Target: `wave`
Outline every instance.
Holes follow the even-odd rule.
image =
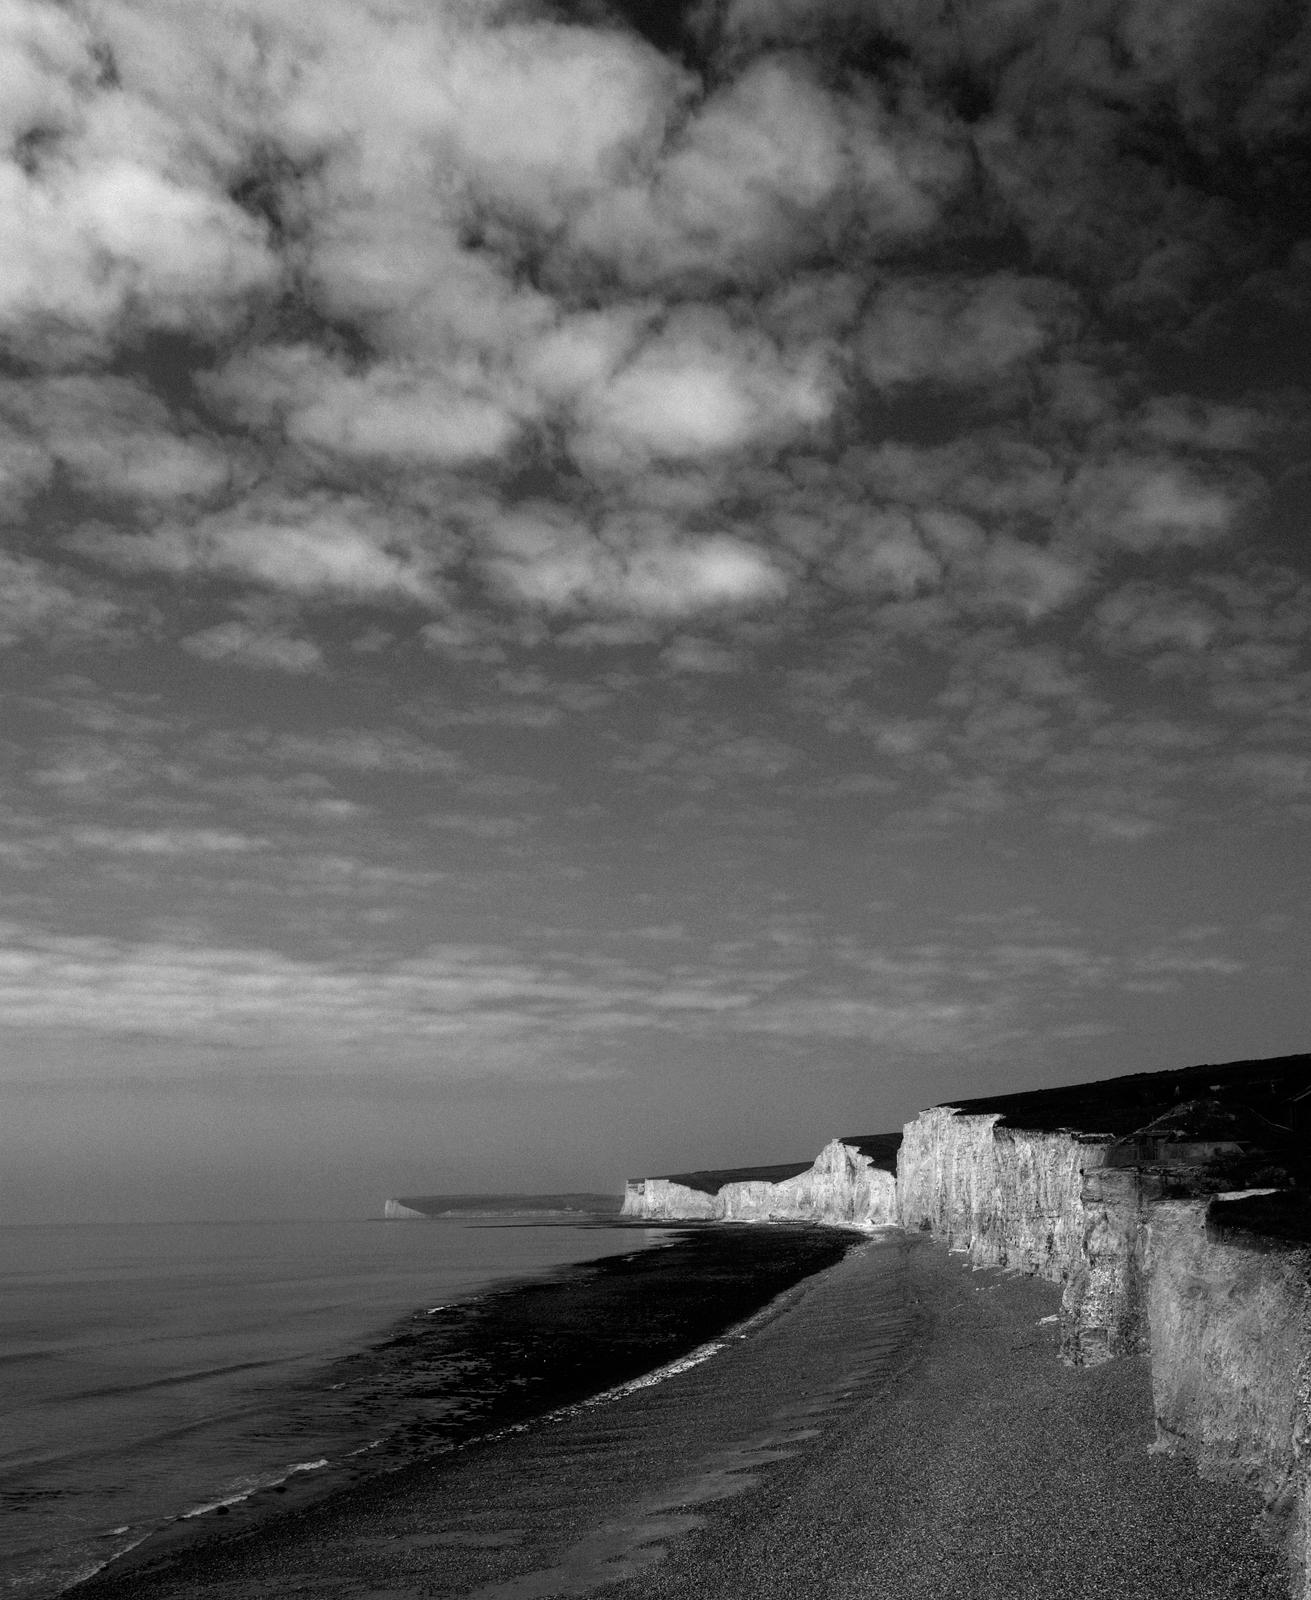
[[[61,1405],[84,1400],[108,1398],[200,1383],[239,1372],[286,1365],[289,1358],[277,1357],[212,1366],[125,1383],[105,1385],[67,1392],[51,1398],[49,1403]]]

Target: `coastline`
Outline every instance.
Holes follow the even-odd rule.
[[[705,1360],[606,1403],[581,1404],[335,1496],[239,1540],[211,1544],[170,1569],[111,1575],[73,1592],[90,1600],[203,1596],[213,1600],[324,1596],[403,1600],[530,1600],[604,1592],[609,1600],[786,1600],[817,1592],[843,1600],[895,1600],[944,1594],[1053,1600],[1104,1590],[1120,1600],[1156,1600],[1167,1589],[1197,1600],[1281,1600],[1288,1590],[1279,1551],[1259,1535],[1257,1494],[1200,1480],[1188,1461],[1152,1454],[1150,1388],[1142,1359],[1074,1370],[1058,1363],[1054,1286],[969,1265],[923,1238],[892,1234],[867,1239],[830,1268],[796,1283]]]
[[[699,1228],[695,1225],[615,1222],[597,1222],[599,1228],[669,1236],[626,1252],[564,1266],[541,1276],[508,1281],[478,1296],[421,1309],[394,1325],[388,1335],[324,1368],[303,1403],[321,1419],[326,1407],[340,1411],[368,1433],[375,1416],[392,1424],[366,1447],[311,1470],[300,1470],[225,1504],[191,1509],[141,1539],[63,1593],[79,1597],[187,1593],[201,1571],[231,1545],[258,1537],[272,1540],[330,1501],[348,1518],[354,1499],[415,1470],[433,1469],[482,1440],[512,1436],[541,1418],[631,1384],[682,1360],[734,1325],[750,1318],[802,1279],[842,1258],[861,1235],[834,1228]]]

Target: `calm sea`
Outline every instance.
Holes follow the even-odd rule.
[[[343,1221],[0,1227],[0,1595],[6,1600],[43,1600],[172,1519],[327,1464],[372,1443],[340,1406],[312,1404],[318,1377],[327,1396],[335,1360],[367,1346],[399,1318],[565,1264],[629,1252],[656,1237],[640,1231],[445,1219],[417,1222]]]

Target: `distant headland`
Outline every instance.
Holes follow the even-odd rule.
[[[620,1211],[621,1198],[613,1194],[581,1192],[538,1194],[443,1194],[389,1198],[384,1203],[384,1218],[395,1220],[407,1220],[483,1216],[503,1218],[516,1215],[613,1216]]]

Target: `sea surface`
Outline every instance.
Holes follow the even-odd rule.
[[[383,1447],[413,1419],[413,1396],[388,1387],[388,1367],[370,1353],[454,1303],[470,1302],[512,1281],[537,1279],[569,1264],[632,1252],[669,1234],[521,1217],[503,1220],[462,1217],[415,1221],[292,1221],[0,1227],[0,1595],[6,1600],[45,1600],[174,1519],[215,1507]]]

